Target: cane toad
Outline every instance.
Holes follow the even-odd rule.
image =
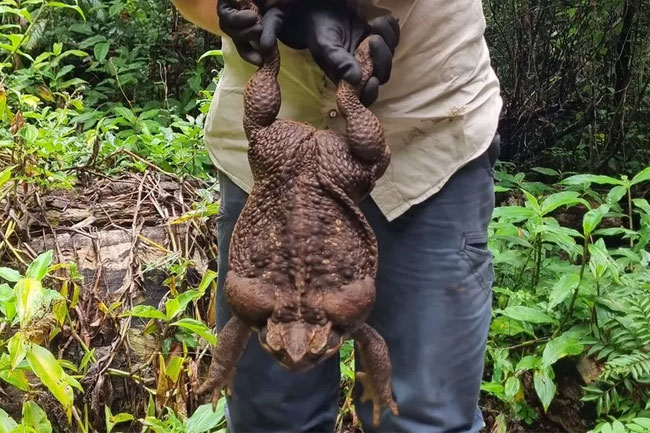
[[[372,73],[369,43],[366,39],[354,53],[363,70],[362,85],[354,86],[342,81],[337,89],[337,106],[347,124],[345,135],[288,120],[277,119],[282,101],[277,77],[281,65],[277,46],[248,82],[244,94],[244,129],[249,142],[248,156],[254,179],[252,191],[234,229],[230,246],[229,268],[224,289],[234,315],[220,333],[208,379],[199,390],[200,394],[212,390],[214,399],[218,399],[221,389],[232,381],[237,360],[244,350],[252,332],[257,332],[262,347],[291,371],[303,371],[336,353],[345,339],[352,337],[356,342],[362,365],[367,371],[356,374],[364,388],[364,398],[373,401],[373,422],[378,425],[381,408],[387,407],[397,416],[398,410],[390,388],[391,365],[386,344],[381,336],[365,322],[374,304],[377,266],[377,248],[375,236],[357,205],[370,193],[376,180],[384,173],[390,160],[390,152],[385,142],[382,127],[376,116],[359,102],[359,92]],[[251,1],[245,7],[255,9]]]

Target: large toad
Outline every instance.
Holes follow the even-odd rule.
[[[375,115],[359,102],[359,91],[373,72],[367,39],[357,48],[356,57],[363,69],[363,82],[358,88],[341,81],[337,94],[337,105],[348,126],[345,137],[330,130],[317,130],[309,125],[276,118],[282,102],[277,78],[280,64],[277,46],[247,84],[244,95],[244,127],[249,143],[249,160],[254,178],[254,187],[233,231],[225,291],[234,315],[220,333],[208,380],[199,388],[200,393],[212,390],[214,399],[218,398],[222,388],[231,383],[237,361],[245,348],[252,331],[257,331],[261,345],[283,365],[294,371],[303,371],[336,353],[345,339],[352,337],[356,342],[361,362],[366,371],[356,374],[364,388],[364,399],[371,399],[374,407],[373,422],[378,425],[381,410],[385,405],[395,414],[399,413],[390,388],[391,365],[384,339],[365,322],[374,304],[377,266],[377,248],[375,236],[357,205],[374,187],[375,180],[383,174],[390,160],[390,152],[384,140],[382,127]]]

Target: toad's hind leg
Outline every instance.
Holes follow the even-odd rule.
[[[373,69],[373,64],[370,55],[369,39],[365,39],[361,44],[354,55],[362,67],[362,80],[360,85],[353,86],[342,80],[337,90],[337,104],[347,124],[347,140],[352,154],[363,161],[373,164],[375,178],[379,178],[385,171],[390,160],[390,151],[385,141],[382,125],[376,116],[360,102],[359,97],[360,91],[371,76]]]
[[[357,378],[363,386],[363,393],[361,397],[362,403],[370,399],[373,404],[373,425],[378,428],[381,412],[384,407],[388,407],[395,416],[399,415],[397,404],[393,398],[390,384],[391,374],[391,362],[389,356],[388,349],[384,340],[373,328],[366,324],[364,324],[352,335],[358,346],[361,363],[366,372],[357,372]]]
[[[218,342],[214,350],[208,378],[196,391],[200,395],[212,391],[212,402],[214,407],[219,398],[221,389],[227,387],[229,393],[232,387],[232,382],[235,372],[235,365],[243,353],[246,347],[251,334],[251,327],[235,316],[234,315],[227,323],[218,335]]]
[[[251,77],[246,86],[244,92],[244,117],[243,124],[246,135],[251,144],[255,143],[254,137],[256,133],[262,129],[271,125],[276,119],[281,106],[281,94],[278,79],[278,75],[280,67],[280,58],[277,46],[263,59],[263,66]]]

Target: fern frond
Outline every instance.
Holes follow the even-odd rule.
[[[642,347],[650,343],[650,296],[646,294],[636,297],[635,302],[631,302],[629,316],[633,322],[633,326],[636,332],[637,339]]]
[[[31,51],[42,43],[45,39],[45,30],[47,25],[48,19],[46,18],[40,18],[34,25],[32,28],[28,38],[23,45],[23,49],[26,51]]]
[[[605,368],[602,373],[601,378],[604,380],[614,379],[612,380],[620,380],[631,376],[636,381],[647,380],[650,376],[650,354],[639,352],[628,355],[623,355],[607,361]]]

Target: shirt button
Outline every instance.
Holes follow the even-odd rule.
[[[328,114],[330,118],[334,119],[335,118],[339,115],[338,114],[337,110],[333,109],[331,109]]]

